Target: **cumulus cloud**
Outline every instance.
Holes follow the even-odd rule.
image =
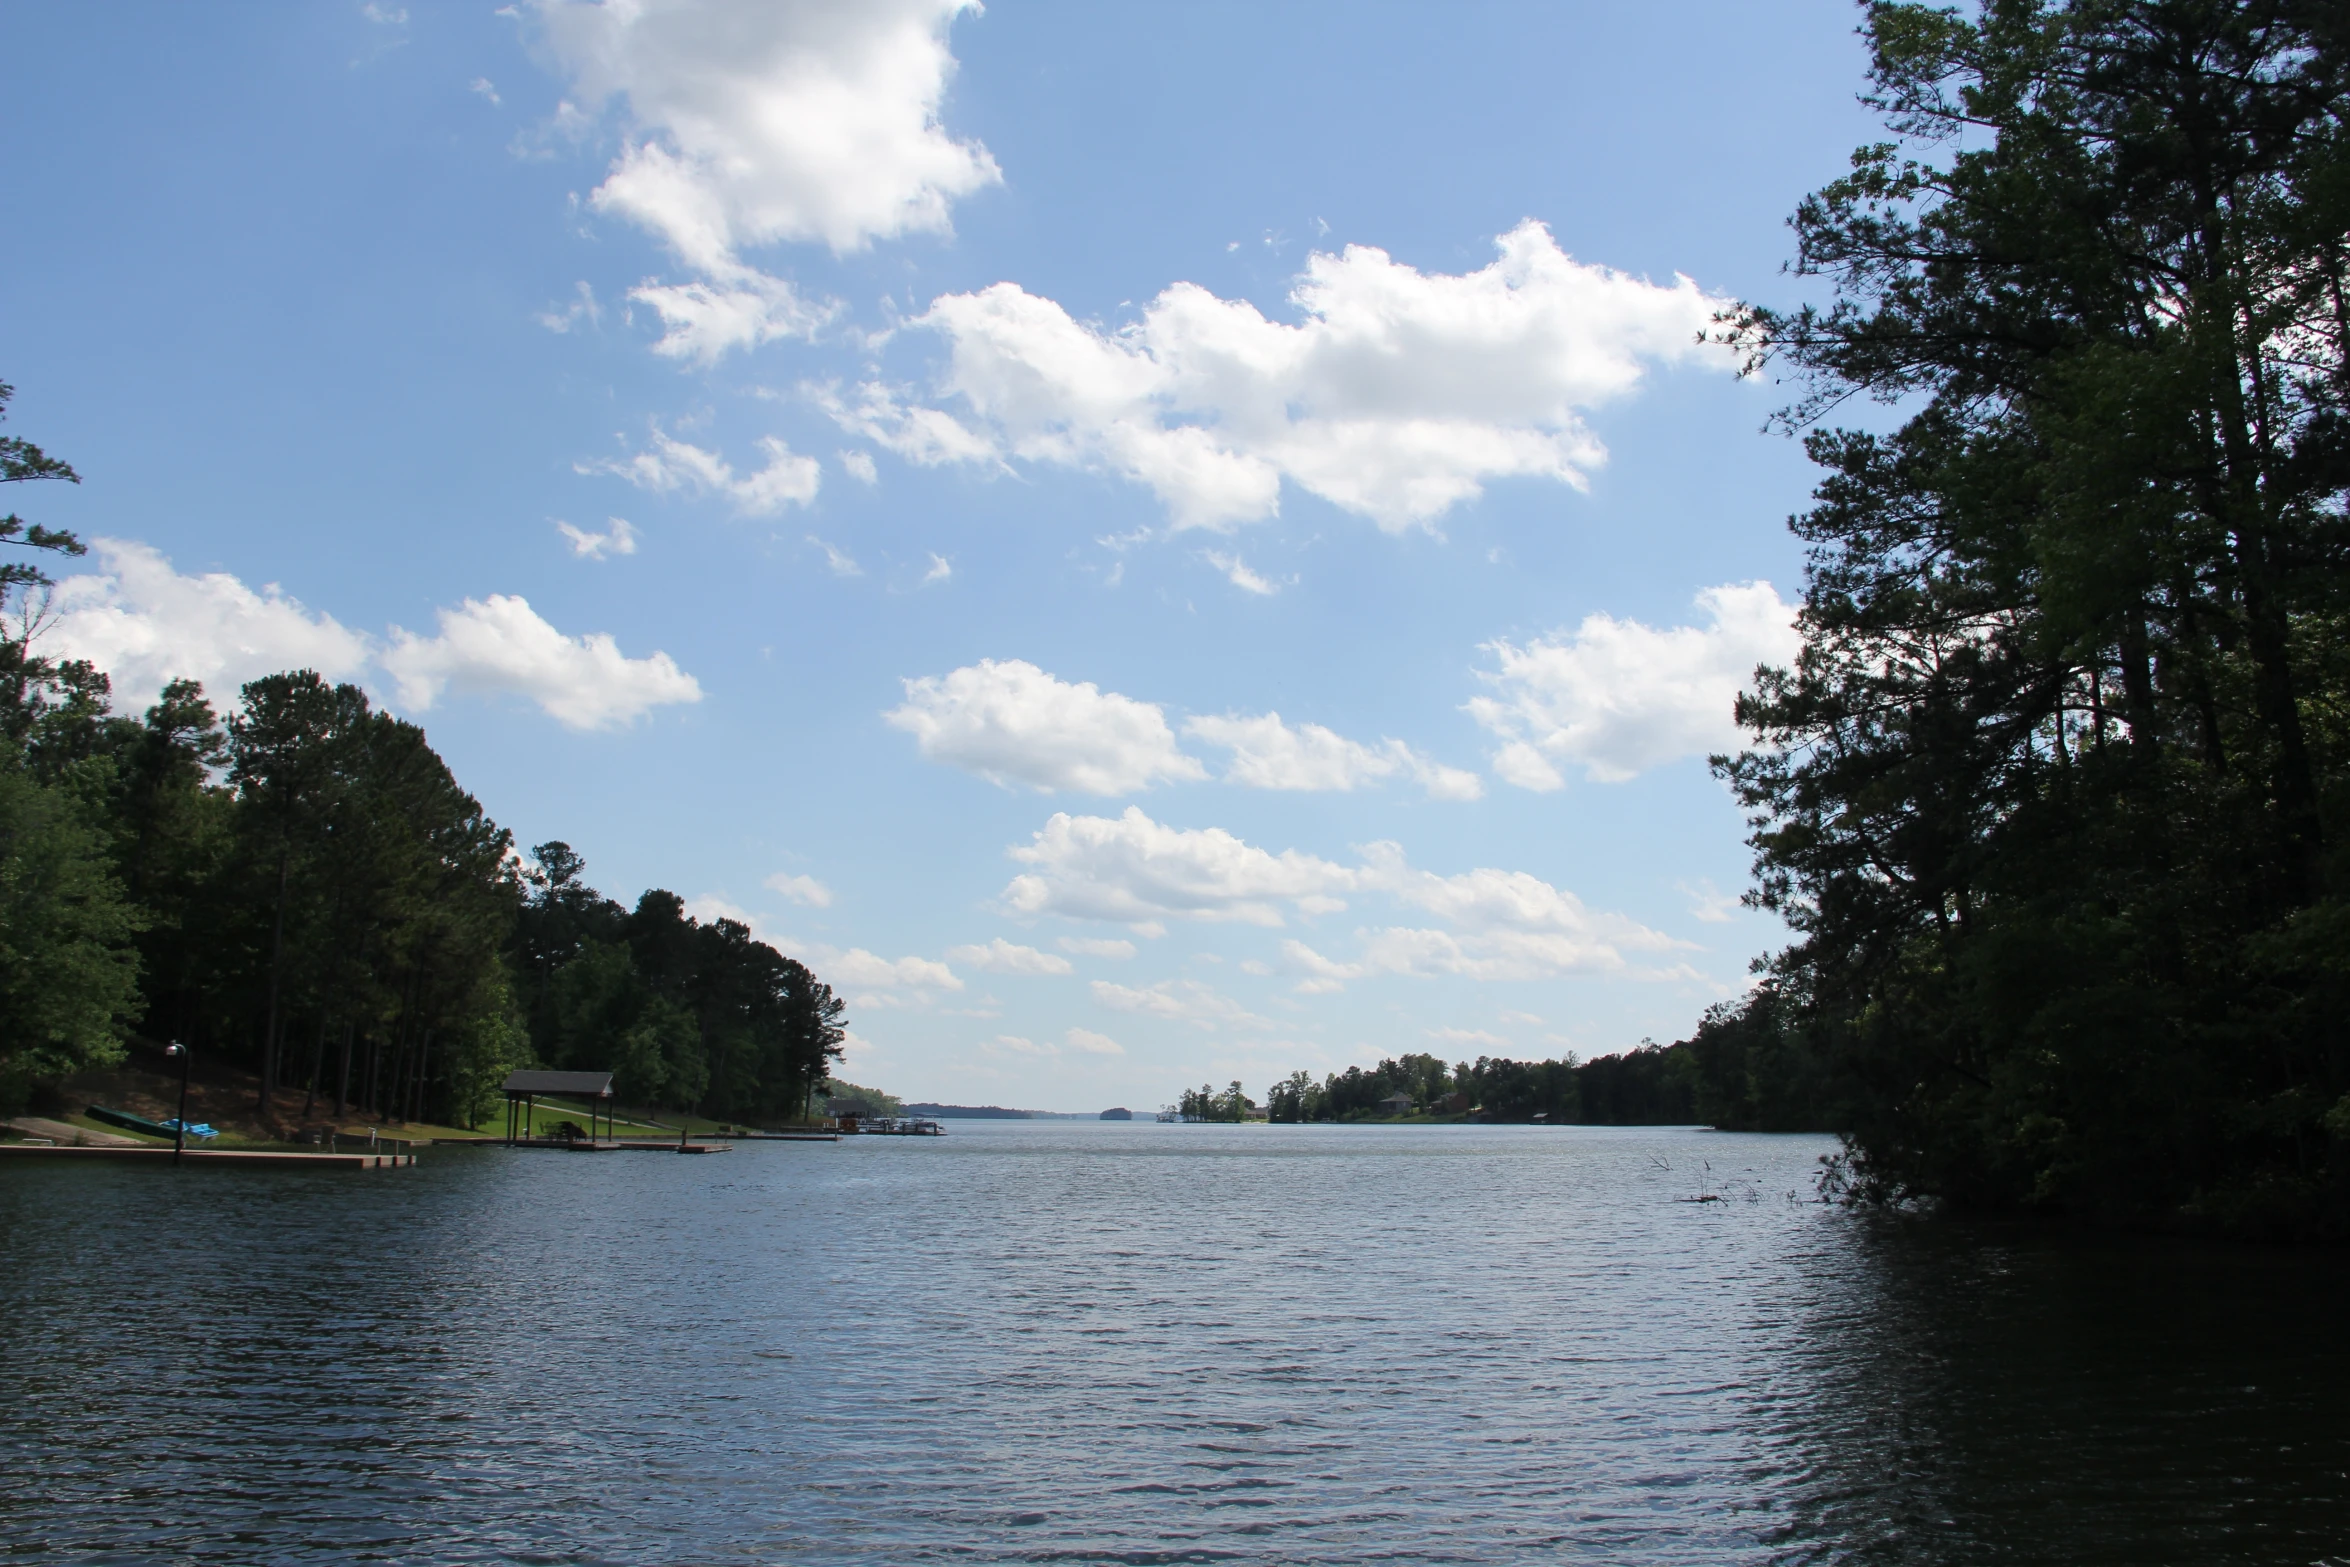
[[[945,963],[916,956],[888,959],[860,947],[844,949],[818,944],[807,949],[807,962],[820,978],[838,988],[856,988],[876,990],[963,991],[964,983]]]
[[[1058,945],[1065,951],[1079,955],[1117,960],[1127,960],[1136,956],[1137,948],[1133,942],[1117,938],[1092,938],[1064,936],[1058,939]]]
[[[623,724],[660,705],[700,701],[699,684],[663,652],[630,659],[609,634],[566,635],[537,615],[523,598],[495,595],[438,612],[439,634],[425,638],[395,627],[381,642],[304,607],[271,584],[256,592],[228,573],[179,574],[162,554],[143,544],[104,538],[94,542],[99,570],[65,578],[57,585],[43,647],[60,654],[88,659],[108,672],[118,701],[127,711],[144,707],[172,678],[193,678],[223,696],[247,679],[288,669],[310,668],[331,679],[366,680],[375,670],[390,678],[401,707],[425,712],[448,690],[525,696],[569,728],[596,729]]]
[[[1285,905],[1311,914],[1345,907],[1333,894],[1354,888],[1359,872],[1291,849],[1276,856],[1219,828],[1181,829],[1165,826],[1131,806],[1118,819],[1055,814],[1028,845],[1012,847],[1009,857],[1032,868],[1014,878],[1001,896],[1006,910],[1025,916],[1049,914],[1146,926],[1168,918],[1280,926]]]
[[[830,888],[814,877],[779,872],[766,878],[764,885],[799,906],[822,909],[829,907],[833,901],[834,895]]]
[[[1075,971],[1068,959],[996,937],[985,945],[966,945],[949,949],[946,955],[950,960],[984,972],[1029,976],[1066,976]]]
[[[883,386],[861,392],[851,425],[918,462],[1017,460],[1107,471],[1154,490],[1179,526],[1222,530],[1275,514],[1285,480],[1394,532],[1428,525],[1499,477],[1534,477],[1581,487],[1606,455],[1584,414],[1635,389],[1651,366],[1703,357],[1727,370],[1733,361],[1698,341],[1725,302],[1683,277],[1666,286],[1568,257],[1543,225],[1529,220],[1498,239],[1496,261],[1466,275],[1424,273],[1368,246],[1311,255],[1289,298],[1303,319],[1292,326],[1187,282],[1167,287],[1129,327],[1109,329],[1076,321],[1058,304],[1005,281],[976,293],[943,295],[910,325],[940,334],[948,349],[939,389],[968,409],[968,419],[892,417],[906,394]]]
[[[622,105],[627,141],[591,198],[597,209],[633,221],[660,239],[697,278],[684,284],[645,283],[634,292],[666,322],[661,352],[705,361],[782,336],[810,334],[832,313],[744,260],[744,253],[778,242],[815,241],[847,253],[882,238],[948,230],[951,203],[1002,178],[985,147],[950,136],[938,118],[955,65],[947,40],[952,22],[973,0],[674,0],[656,5],[539,0],[536,8],[549,47],[584,103]],[[578,117],[568,101],[557,117]]]
[[[1581,766],[1591,781],[1621,782],[1663,762],[1735,748],[1742,737],[1732,718],[1733,702],[1757,664],[1787,664],[1799,649],[1794,610],[1767,581],[1707,588],[1695,597],[1709,624],[1658,629],[1603,614],[1587,616],[1576,629],[1519,645],[1502,639],[1488,645],[1500,667],[1483,675],[1495,694],[1474,698],[1467,711],[1504,742],[1494,756],[1495,772],[1518,787],[1544,791],[1563,787],[1560,766]]]
[[[981,1044],[982,1052],[989,1055],[1034,1058],[1051,1058],[1060,1056],[1064,1050],[1087,1055],[1121,1056],[1125,1054],[1123,1047],[1109,1036],[1079,1027],[1072,1027],[1066,1031],[1060,1044],[1010,1034],[997,1035]]]
[[[636,554],[639,535],[630,523],[620,517],[610,517],[605,532],[591,532],[564,521],[558,521],[556,526],[569,543],[575,556],[588,559],[603,559],[609,556],[623,556]]]
[[[952,138],[938,120],[955,64],[947,41],[951,23],[973,0],[675,0],[661,4],[607,4],[584,0],[541,0],[537,8],[549,44],[588,102],[624,99],[634,134],[594,197],[599,206],[642,223],[699,270],[716,271],[745,249],[779,241],[819,241],[842,253],[906,233],[947,231],[951,202],[1000,180],[1000,171],[982,146]]]
[[[1623,915],[1590,910],[1576,895],[1528,873],[1487,867],[1447,876],[1413,868],[1395,843],[1366,844],[1357,865],[1344,865],[1292,850],[1275,855],[1220,829],[1181,829],[1164,826],[1131,807],[1118,819],[1055,814],[1028,844],[1011,847],[1009,857],[1030,867],[1009,882],[999,900],[1009,912],[1121,923],[1155,933],[1171,920],[1239,922],[1279,928],[1291,911],[1318,916],[1348,907],[1341,897],[1380,896],[1443,921],[1443,928],[1387,927],[1359,931],[1360,953],[1352,959],[1332,958],[1294,939],[1282,943],[1282,958],[1304,994],[1327,993],[1375,973],[1458,976],[1499,980],[1609,973],[1654,977],[1686,975],[1685,967],[1637,969],[1627,954],[1660,953],[1690,946]]]
[[[846,430],[921,466],[937,466],[949,463],[969,463],[1000,467],[1004,465],[994,439],[939,409],[904,400],[899,390],[874,381],[857,386],[852,400],[834,383],[803,383],[800,391]]]
[[[330,679],[356,678],[371,664],[371,640],[286,595],[273,583],[256,592],[228,572],[181,575],[161,553],[142,543],[101,537],[91,544],[99,569],[66,577],[57,584],[50,605],[56,617],[42,637],[45,651],[87,660],[108,672],[118,704],[130,711],[152,704],[164,684],[177,677],[194,679],[222,695],[249,679],[291,668],[311,668]]]
[[[755,348],[777,339],[810,337],[840,313],[837,303],[806,301],[789,282],[747,269],[732,269],[720,280],[668,284],[648,280],[629,290],[629,297],[648,306],[662,320],[664,332],[652,347],[656,353],[709,366],[732,350]]]
[[[1093,683],[1069,684],[1024,661],[983,660],[945,675],[904,680],[906,702],[883,715],[884,721],[914,736],[924,758],[971,771],[1000,785],[1112,795],[1134,792],[1161,780],[1205,777],[1199,761],[1181,752],[1159,707],[1098,689]]]
[[[1370,971],[1363,964],[1338,962],[1327,957],[1296,939],[1282,942],[1282,956],[1287,967],[1304,975],[1295,988],[1303,994],[1326,994],[1341,990],[1347,982],[1362,977]]]
[[[1112,1009],[1188,1023],[1208,1032],[1227,1027],[1262,1029],[1274,1027],[1271,1022],[1198,980],[1170,980],[1146,987],[1130,987],[1106,981],[1093,981],[1090,988],[1096,1002]]]
[[[528,697],[566,727],[585,730],[624,725],[660,705],[698,702],[703,694],[697,682],[664,652],[633,659],[622,654],[611,634],[568,636],[540,617],[521,596],[494,595],[438,611],[439,634],[428,639],[395,627],[379,662],[393,680],[401,703],[414,711],[427,711],[447,688],[479,694],[513,693]]]
[[[1388,778],[1409,777],[1421,785],[1431,798],[1460,801],[1479,799],[1484,788],[1477,774],[1435,763],[1399,740],[1387,739],[1376,747],[1349,740],[1324,726],[1308,723],[1291,728],[1276,711],[1258,716],[1193,717],[1185,722],[1184,734],[1234,752],[1224,780],[1262,789],[1290,791],[1347,791]]]
[[[656,427],[647,448],[625,458],[610,458],[574,465],[579,473],[616,476],[649,493],[723,496],[744,516],[773,516],[789,505],[811,503],[820,487],[821,465],[813,458],[795,455],[784,441],[774,437],[762,438],[758,444],[767,461],[763,469],[740,475],[720,454],[674,438]]]

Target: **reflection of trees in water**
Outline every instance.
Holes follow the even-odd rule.
[[[1784,1521],[1761,1531],[1777,1562],[2273,1563],[2307,1567],[2350,1541],[2350,1356],[2339,1327],[2350,1265],[2333,1256],[2107,1240],[2018,1228],[1912,1227],[1889,1222],[1860,1230],[1855,1249],[1820,1255],[1806,1295],[1788,1303],[1798,1349],[1760,1402],[1766,1469],[1757,1477]]]

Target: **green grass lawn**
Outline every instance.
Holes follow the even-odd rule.
[[[623,1137],[676,1136],[682,1127],[689,1136],[717,1136],[721,1123],[700,1117],[682,1116],[673,1112],[660,1112],[660,1119],[652,1120],[617,1112],[611,1124],[611,1133]],[[585,1132],[590,1126],[590,1112],[585,1103],[541,1096],[533,1108],[529,1123],[531,1137],[548,1136],[562,1123],[569,1120]],[[486,1119],[479,1133],[461,1134],[503,1138],[506,1124],[505,1113],[502,1107]],[[603,1135],[603,1110],[595,1111],[598,1134]]]
[[[432,1142],[503,1139],[506,1124],[502,1106],[475,1128],[424,1123],[370,1123],[353,1117],[335,1125],[339,1148],[347,1152],[366,1143],[370,1124],[382,1140]],[[611,1133],[623,1137],[676,1137],[682,1127],[691,1138],[719,1136],[721,1122],[663,1112],[660,1121],[622,1114],[611,1122]],[[585,1130],[590,1126],[590,1113],[584,1103],[542,1097],[535,1106],[528,1135],[546,1137],[567,1120]],[[189,1147],[258,1150],[291,1149],[314,1151],[326,1145],[299,1144],[245,1136],[226,1130],[214,1139],[189,1138]],[[130,1139],[143,1145],[171,1147],[171,1137],[154,1137],[100,1121],[83,1112],[47,1117],[84,1130]],[[605,1135],[602,1108],[595,1113],[599,1135]]]

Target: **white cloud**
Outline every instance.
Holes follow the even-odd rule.
[[[556,526],[569,542],[575,555],[587,559],[603,559],[609,556],[627,556],[637,552],[638,534],[630,523],[620,517],[609,517],[607,531],[600,533],[587,531],[568,522],[558,521]]]
[[[818,945],[807,948],[807,962],[820,978],[838,988],[855,987],[879,990],[962,991],[964,983],[945,963],[916,956],[888,959],[860,947],[844,949]]]
[[[128,712],[146,706],[170,678],[195,678],[220,697],[259,675],[306,667],[334,680],[365,679],[372,666],[391,678],[401,706],[421,713],[446,690],[526,696],[567,727],[590,730],[626,723],[657,706],[701,700],[699,684],[663,652],[629,659],[607,633],[569,637],[539,617],[521,597],[495,595],[438,611],[440,633],[427,639],[394,627],[383,644],[303,606],[270,584],[257,594],[227,572],[182,576],[160,552],[134,541],[94,540],[100,570],[63,578],[52,599],[56,618],[43,636],[46,649],[87,659],[109,672],[118,704]]]
[[[1238,555],[1210,550],[1202,552],[1202,558],[1227,578],[1235,587],[1258,596],[1273,596],[1279,592],[1279,586],[1253,571]]]
[[[45,651],[89,660],[109,673],[118,707],[135,712],[152,703],[165,683],[176,678],[196,679],[223,698],[244,681],[284,670],[307,667],[334,681],[359,677],[373,657],[370,640],[323,613],[313,612],[271,583],[256,593],[228,572],[180,575],[161,553],[142,543],[101,537],[91,542],[99,570],[64,577],[51,598],[56,618],[42,637]]]
[[[536,316],[538,323],[552,332],[566,334],[582,325],[597,326],[601,324],[602,309],[590,284],[582,279],[575,286],[575,298],[560,310],[552,308]]]
[[[1354,888],[1360,873],[1294,850],[1275,856],[1219,828],[1188,830],[1163,826],[1131,806],[1118,819],[1055,814],[1028,845],[1011,848],[1009,857],[1033,868],[1010,881],[1001,898],[1006,909],[1024,916],[1049,914],[1146,926],[1168,918],[1281,926],[1284,903],[1313,914],[1344,907],[1333,894]]]
[[[697,682],[663,652],[628,659],[608,633],[566,636],[535,613],[520,596],[493,595],[485,600],[466,599],[458,608],[438,610],[439,635],[426,639],[395,627],[379,663],[394,680],[401,704],[419,712],[428,709],[448,687],[482,694],[513,693],[527,697],[565,726],[585,730],[624,725],[660,705],[698,702],[703,696]]]
[[[878,382],[860,384],[854,404],[844,398],[835,384],[803,383],[800,390],[847,431],[919,465],[934,466],[949,463],[975,463],[1001,467],[1003,462],[991,437],[971,429],[943,410],[902,402],[898,391]]]
[[[1008,912],[1122,923],[1156,936],[1169,920],[1226,921],[1281,927],[1289,909],[1315,916],[1345,908],[1340,896],[1378,895],[1433,916],[1448,928],[1392,927],[1359,930],[1360,952],[1352,959],[1334,958],[1293,939],[1282,942],[1281,957],[1303,994],[1329,993],[1374,974],[1455,975],[1484,981],[1606,973],[1648,979],[1694,977],[1685,965],[1636,967],[1627,955],[1690,949],[1690,945],[1620,914],[1590,910],[1576,895],[1528,873],[1485,867],[1450,876],[1414,869],[1393,842],[1364,845],[1359,865],[1342,865],[1294,850],[1275,855],[1220,829],[1177,830],[1130,808],[1116,819],[1055,814],[1030,842],[1007,852],[1029,869],[1010,880],[999,901]],[[1097,997],[1132,1010],[1173,1003],[1138,1001],[1139,992],[1096,984]],[[1152,994],[1175,995],[1161,985]]]
[[[1282,943],[1282,954],[1285,962],[1291,969],[1304,975],[1295,988],[1302,994],[1328,994],[1343,989],[1346,982],[1362,977],[1370,971],[1361,964],[1340,963],[1295,940],[1287,940]]]
[[[645,225],[699,270],[718,271],[746,249],[778,241],[821,241],[841,253],[908,232],[945,232],[951,202],[1001,179],[984,147],[951,138],[938,119],[954,66],[948,29],[972,0],[676,0],[663,4],[541,0],[537,8],[553,52],[590,103],[625,97],[634,135],[594,197],[598,205]]]
[[[980,1046],[982,1053],[990,1055],[1010,1055],[1026,1057],[1048,1056],[1057,1053],[1051,1045],[1040,1045],[1025,1036],[1001,1034],[982,1042]]]
[[[494,106],[502,104],[502,99],[492,82],[485,77],[476,77],[469,84],[469,90],[485,99]]]
[[[966,945],[949,949],[946,956],[951,960],[985,972],[1027,976],[1065,976],[1075,971],[1068,959],[1033,948],[1012,943],[998,936],[986,945]]]
[[[1634,970],[1614,944],[1590,935],[1501,929],[1467,936],[1437,929],[1392,927],[1361,932],[1363,963],[1372,970],[1403,975],[1460,977],[1484,981],[1519,981],[1606,974],[1645,978],[1690,978],[1684,964],[1668,970]]]
[[[1450,1044],[1495,1048],[1511,1048],[1512,1040],[1487,1031],[1446,1026],[1425,1031],[1428,1037]]]
[[[878,483],[878,473],[875,461],[870,453],[854,449],[844,449],[837,454],[843,470],[856,480],[867,485]]]
[[[947,43],[950,24],[973,0],[676,0],[663,4],[537,0],[546,40],[586,103],[625,102],[626,144],[591,199],[598,210],[624,217],[657,236],[698,279],[681,284],[647,281],[631,294],[658,311],[668,329],[657,351],[709,363],[733,349],[815,332],[836,308],[806,303],[790,283],[753,267],[743,253],[778,242],[819,241],[842,253],[909,232],[946,232],[951,202],[1001,180],[985,147],[950,137],[938,117],[955,64]],[[557,119],[576,122],[580,111],[566,101]]]
[[[1058,939],[1058,945],[1064,950],[1078,955],[1118,960],[1130,960],[1138,950],[1133,942],[1118,938],[1096,938],[1064,936]]]
[[[1740,894],[1723,892],[1709,879],[1701,879],[1693,886],[1687,883],[1679,884],[1678,889],[1692,899],[1691,915],[1703,923],[1725,923],[1733,918],[1741,906]]]
[[[1079,1027],[1073,1027],[1064,1032],[1063,1043],[1041,1042],[1020,1035],[1000,1034],[982,1042],[980,1048],[983,1054],[1000,1057],[1007,1056],[1035,1060],[1058,1058],[1066,1050],[1089,1055],[1120,1056],[1125,1054],[1123,1047],[1109,1036]]]
[[[705,893],[685,901],[685,911],[689,916],[706,924],[722,919],[729,920],[748,928],[756,939],[780,947],[783,943],[765,928],[757,915],[717,895]]]
[[[929,557],[931,564],[921,579],[921,585],[927,586],[934,583],[950,580],[953,575],[952,565],[944,558],[932,552]]]
[[[1285,480],[1396,533],[1433,522],[1497,477],[1537,477],[1580,487],[1606,456],[1583,414],[1634,389],[1652,365],[1702,357],[1729,370],[1731,358],[1698,342],[1724,301],[1680,277],[1669,287],[1569,258],[1543,225],[1529,220],[1497,240],[1498,259],[1464,275],[1422,273],[1368,246],[1312,255],[1289,296],[1303,318],[1290,326],[1189,282],[1167,287],[1129,327],[1106,329],[1076,321],[1058,304],[1005,281],[976,293],[940,296],[913,325],[941,333],[949,349],[940,389],[969,408],[972,422],[912,419],[889,389],[870,389],[855,416],[867,434],[916,461],[1026,461],[1109,471],[1155,490],[1178,526],[1222,529],[1275,514]]]
[[[856,560],[834,545],[814,535],[809,535],[806,541],[819,547],[825,554],[829,567],[837,577],[849,578],[863,575],[863,569]]]
[[[1185,722],[1184,734],[1234,752],[1224,780],[1262,789],[1293,791],[1348,791],[1373,782],[1403,775],[1420,783],[1432,798],[1460,801],[1480,798],[1484,787],[1476,774],[1435,763],[1396,739],[1387,739],[1375,748],[1347,739],[1324,726],[1308,723],[1292,728],[1275,712],[1252,717],[1195,717]]]
[[[1500,639],[1489,645],[1501,667],[1482,676],[1497,693],[1472,699],[1467,711],[1505,742],[1494,756],[1495,772],[1518,787],[1544,791],[1561,787],[1560,765],[1580,765],[1594,782],[1620,782],[1667,761],[1737,747],[1742,737],[1732,718],[1733,703],[1757,664],[1787,664],[1799,649],[1794,607],[1783,601],[1768,581],[1708,588],[1695,597],[1711,624],[1660,629],[1602,614],[1587,616],[1577,629],[1519,645]]]
[[[822,909],[829,907],[835,896],[825,884],[813,877],[779,872],[766,878],[764,885],[799,906]]]
[[[626,458],[603,459],[575,465],[577,472],[618,476],[646,492],[664,494],[720,495],[730,499],[739,513],[752,516],[775,515],[791,504],[806,505],[814,499],[820,485],[821,465],[813,458],[794,455],[784,441],[767,436],[758,443],[768,462],[759,472],[740,476],[720,454],[678,440],[655,427],[649,448]]]
[[[1161,779],[1196,779],[1206,776],[1198,761],[1181,752],[1160,708],[1085,684],[1068,684],[1024,661],[983,660],[945,675],[905,680],[906,703],[882,715],[887,723],[913,735],[924,758],[966,769],[1008,788],[1020,783],[1042,791],[1063,790],[1114,796],[1142,789]]]
[[[662,319],[664,334],[653,346],[656,353],[709,366],[735,348],[755,348],[783,338],[809,338],[840,313],[837,303],[806,301],[791,283],[747,269],[735,269],[722,280],[667,284],[648,280],[629,290],[629,297],[650,307]]]
[[[1188,1023],[1209,1032],[1221,1027],[1272,1028],[1271,1022],[1197,980],[1167,980],[1148,987],[1136,988],[1098,980],[1089,985],[1095,1000],[1111,1009]]]

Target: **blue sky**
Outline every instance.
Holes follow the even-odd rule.
[[[214,688],[299,663],[361,681],[430,737],[521,844],[564,838],[623,900],[654,884],[747,919],[851,997],[850,1077],[911,1096],[1083,1110],[1397,1053],[1588,1055],[1683,1034],[1779,932],[1728,902],[1745,885],[1739,814],[1705,769],[1741,671],[1785,653],[1801,554],[1782,526],[1810,485],[1799,450],[1763,423],[1779,398],[1692,341],[1722,300],[1789,300],[1787,212],[1871,137],[1849,5],[1643,5],[952,5],[912,0],[440,5],[14,7],[0,14],[0,71],[16,186],[0,373],[19,388],[10,428],[76,463],[86,482],[25,497],[27,514],[108,541],[58,593],[55,645],[104,660],[131,702],[180,673]]]

